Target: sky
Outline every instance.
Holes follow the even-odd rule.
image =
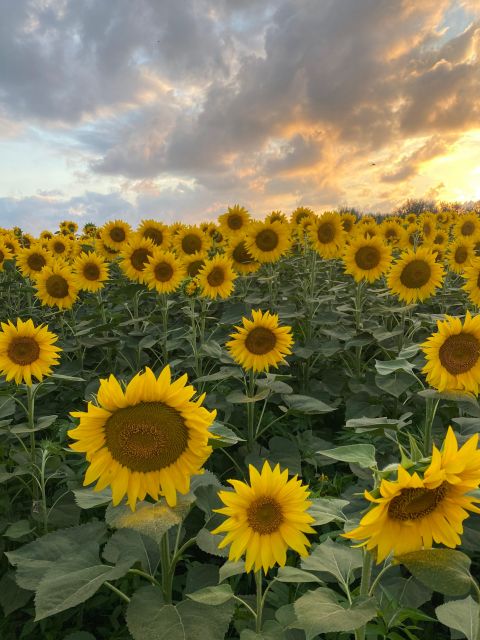
[[[290,211],[301,204],[319,211],[350,205],[366,211],[388,212],[410,197],[468,201],[480,200],[480,0],[116,0],[0,0],[0,227],[18,225],[31,233],[54,228],[60,220],[72,219],[81,224],[119,218],[135,223],[145,218],[193,223],[215,218],[236,202],[245,206],[259,219],[272,210]]]

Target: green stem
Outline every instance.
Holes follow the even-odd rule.
[[[169,546],[168,531],[163,534],[160,545],[161,558],[162,578],[162,588],[164,600],[166,604],[171,604],[172,600],[172,583],[173,577],[171,574],[171,562]]]
[[[109,588],[109,589],[115,593],[123,600],[127,603],[130,603],[130,598],[123,592],[108,581],[105,581],[103,584]]]
[[[252,452],[255,441],[255,426],[254,422],[255,418],[255,403],[251,401],[247,403],[247,442],[248,450]],[[247,391],[247,395],[250,399],[254,397],[255,393],[255,373],[253,369],[250,369],[248,373]]]
[[[255,573],[256,589],[256,633],[260,633],[262,626],[263,601],[262,594],[262,579],[263,581],[262,568],[259,571]]]
[[[42,504],[43,524],[44,534],[48,534],[48,514],[46,494],[46,485],[45,470],[47,461],[49,456],[47,451],[44,449],[42,453],[42,460],[40,472],[40,476],[41,498]]]
[[[32,475],[34,473],[36,454],[36,444],[34,426],[35,398],[37,385],[28,385],[27,388],[27,408],[26,406],[28,428],[30,432],[30,459],[32,467]],[[38,498],[38,486],[34,478],[33,480],[32,493],[32,499],[34,507]]]
[[[163,364],[165,367],[168,363],[168,349],[167,345],[168,331],[168,299],[166,294],[161,294],[161,304],[162,326],[162,352]]]
[[[380,580],[383,576],[392,566],[393,565],[389,564],[383,567],[378,574],[374,580],[369,590],[368,594],[369,596],[373,596],[376,589],[380,581]]]
[[[128,573],[133,575],[137,575],[142,577],[146,579],[153,585],[157,586],[161,588],[162,587],[161,583],[156,580],[153,576],[141,570],[137,569],[129,569]]]
[[[373,561],[372,556],[370,552],[364,550],[363,564],[359,595],[362,596],[366,596],[369,594]],[[356,640],[364,640],[366,631],[366,624],[355,631],[355,636]]]
[[[427,456],[431,455],[432,445],[432,428],[437,409],[439,404],[439,400],[428,398],[426,400],[426,414],[424,427],[423,450],[424,455]]]

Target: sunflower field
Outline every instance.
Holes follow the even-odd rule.
[[[298,208],[289,216],[275,210],[260,222],[237,204],[213,221],[194,226],[146,219],[135,229],[125,220],[113,220],[100,227],[67,221],[35,238],[17,228],[0,230],[0,638],[4,640],[348,640],[480,639],[480,403],[480,213],[455,211],[376,217]]]

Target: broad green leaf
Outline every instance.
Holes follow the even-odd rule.
[[[208,605],[214,606],[222,604],[230,600],[234,594],[229,584],[221,584],[214,586],[209,586],[194,592],[186,594],[188,598],[196,602]]]
[[[15,426],[10,429],[11,433],[18,435],[34,432],[40,431],[48,428],[54,423],[58,416],[56,415],[50,415],[41,417],[37,420],[35,425],[33,429],[30,429],[26,423],[19,424]]]
[[[357,464],[364,468],[371,468],[376,466],[375,451],[375,446],[368,444],[358,444],[354,445],[346,445],[327,450],[318,451],[317,453],[327,457],[345,462]]]
[[[377,614],[376,602],[374,598],[364,598],[354,601],[350,607],[346,602],[340,603],[337,598],[337,594],[329,589],[319,588],[314,591],[309,591],[295,602],[294,606],[297,622],[291,625],[305,630],[307,640],[311,639],[320,634],[339,632],[350,632],[364,625]]]
[[[466,599],[451,601],[436,607],[435,612],[438,619],[441,623],[452,629],[459,631],[465,635],[468,640],[478,640],[479,636],[479,605],[470,595]]]
[[[283,567],[279,567],[277,574],[276,579],[281,582],[292,583],[302,583],[315,582],[319,584],[324,584],[318,577],[313,574],[298,568],[289,566],[288,565]]]
[[[112,498],[111,489],[108,487],[100,492],[90,488],[84,488],[76,489],[72,491],[77,505],[83,509],[88,509],[100,506],[105,506],[110,503]]]
[[[342,511],[343,507],[349,504],[348,501],[332,498],[315,498],[311,500],[312,504],[307,511],[314,519],[313,526],[319,526],[336,520],[338,521],[345,522],[346,518]]]
[[[354,570],[363,566],[363,555],[360,549],[350,547],[328,539],[316,547],[308,557],[302,559],[301,564],[302,568],[308,571],[313,571],[326,572],[332,575],[344,584],[348,584],[353,577]]]
[[[321,414],[331,412],[336,410],[336,407],[331,406],[315,398],[308,396],[296,394],[284,395],[283,399],[289,408],[294,411],[309,415]]]
[[[284,629],[282,627],[276,620],[267,620],[262,625],[262,631],[257,633],[251,629],[243,629],[240,634],[240,640],[283,640],[286,638]]]
[[[9,396],[0,396],[0,418],[4,418],[12,415],[15,413],[16,405],[15,401],[14,401],[13,397]]]
[[[219,574],[219,582],[222,582],[230,577],[235,575],[239,575],[245,573],[245,562],[241,561],[233,562],[227,561],[220,567]]]
[[[379,375],[390,375],[397,371],[403,371],[407,373],[412,373],[414,368],[413,364],[404,358],[400,358],[387,361],[383,361],[375,360],[375,366],[376,370]]]
[[[398,419],[391,419],[384,417],[375,418],[367,417],[358,418],[347,420],[345,427],[353,429],[358,433],[381,430],[391,430],[396,431],[412,423],[408,418],[413,414],[409,413],[406,413]]]
[[[31,527],[30,521],[22,519],[12,524],[7,528],[3,534],[3,536],[8,538],[14,540],[18,539],[29,534],[35,530],[35,527]]]
[[[433,590],[451,596],[458,596],[466,594],[471,589],[470,558],[462,552],[450,549],[428,549],[408,553],[396,558],[399,563],[404,564],[413,575],[424,584]]]
[[[196,542],[199,548],[203,551],[212,555],[223,557],[228,557],[228,548],[219,549],[218,544],[222,541],[224,537],[223,535],[213,534],[206,528],[201,528],[197,534],[196,538]]]
[[[460,402],[465,402],[478,407],[478,403],[477,399],[474,394],[469,392],[453,391],[446,391],[440,392],[433,389],[426,389],[418,392],[418,394],[423,397],[440,400],[441,399],[447,400],[455,403]]]
[[[212,435],[216,436],[215,438],[211,438],[209,443],[215,448],[231,446],[240,442],[246,441],[245,439],[240,437],[232,430],[228,427],[218,422],[215,422],[210,426],[209,431]]]
[[[18,585],[15,580],[14,572],[6,572],[0,580],[0,604],[6,617],[10,614],[25,605],[33,595],[31,591],[22,589]]]
[[[71,382],[84,382],[85,380],[84,378],[73,376],[64,375],[59,373],[52,373],[51,375],[50,373],[50,378]]]
[[[142,534],[138,531],[128,528],[116,530],[103,549],[102,557],[109,563],[116,564],[131,559],[133,565],[136,561],[140,562],[143,570],[153,576],[157,570],[160,560],[159,545],[151,538]]]
[[[244,394],[238,390],[233,391],[226,396],[225,400],[232,404],[245,404],[254,403],[264,399],[268,397],[270,393],[269,389],[262,389],[253,396],[248,396]]]

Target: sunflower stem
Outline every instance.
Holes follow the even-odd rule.
[[[36,391],[39,385],[27,385],[26,392],[27,390],[27,408],[26,406],[27,423],[30,435],[30,459],[32,467],[32,474],[35,473],[36,445],[35,432],[34,427],[35,399]],[[33,510],[35,511],[37,507],[38,493],[38,487],[34,474],[32,480],[32,492]]]
[[[423,450],[424,455],[427,456],[431,455],[432,443],[432,429],[434,420],[439,403],[439,400],[428,398],[426,400],[426,414],[424,427]]]
[[[255,402],[252,400],[255,394],[255,373],[253,368],[249,370],[247,386],[247,395],[250,400],[247,404],[247,445],[250,452],[252,452],[255,441],[255,426],[254,422],[255,418]]]
[[[48,534],[48,513],[46,493],[46,479],[45,474],[46,464],[49,456],[48,452],[45,448],[42,452],[42,459],[40,471],[40,478],[41,498],[42,508],[43,524],[44,534]]]
[[[166,366],[168,363],[168,348],[167,344],[168,328],[168,299],[165,293],[160,295],[161,304],[162,330],[162,350],[163,366]]]
[[[363,563],[360,587],[359,594],[361,596],[368,596],[370,589],[371,575],[372,571],[373,559],[371,554],[369,551],[363,550],[364,555],[363,558]],[[364,625],[355,631],[355,636],[356,640],[364,640],[366,632],[366,625]]]
[[[111,583],[108,581],[104,581],[104,585],[119,596],[119,597],[127,603],[130,603],[130,598],[122,591],[116,587]]]
[[[162,577],[162,589],[164,600],[166,604],[171,604],[172,600],[172,589],[173,575],[171,571],[171,560],[170,556],[168,530],[162,537],[160,545]]]
[[[264,603],[262,595],[262,584],[263,580],[262,569],[261,569],[255,573],[256,589],[256,616],[255,627],[256,633],[260,633],[262,626],[262,621],[263,607]]]

